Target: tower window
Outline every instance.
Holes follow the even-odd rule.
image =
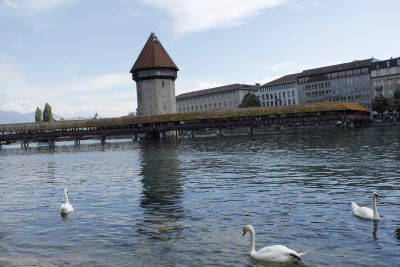
[[[165,82],[163,80],[162,82],[162,87],[166,86],[165,85]]]

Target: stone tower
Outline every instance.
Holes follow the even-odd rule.
[[[137,113],[138,116],[154,115],[176,113],[175,82],[177,75],[178,68],[177,67],[160,42],[154,33],[151,34],[138,57],[131,70],[133,80],[135,80],[137,88],[137,100],[138,104]]]

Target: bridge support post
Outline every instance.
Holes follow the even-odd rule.
[[[134,142],[138,140],[138,134],[133,134],[132,139],[133,143]]]
[[[50,139],[48,142],[49,148],[55,148],[55,140],[54,139]]]
[[[101,138],[101,144],[104,145],[106,144],[106,138],[107,137],[103,136]]]
[[[22,141],[21,142],[21,148],[28,148],[29,147],[29,143],[28,140],[24,140]]]
[[[254,134],[254,132],[253,127],[249,127],[249,136],[253,136]]]
[[[80,145],[80,139],[79,138],[75,138],[74,141],[74,145],[76,146]]]
[[[194,138],[196,137],[195,130],[191,130],[191,137]]]
[[[160,139],[166,139],[166,135],[167,137],[166,133],[167,132],[160,132]]]

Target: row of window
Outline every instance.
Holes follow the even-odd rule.
[[[389,75],[393,75],[400,74],[400,66],[395,67],[382,69],[380,69],[374,70],[371,74],[372,77],[382,76]]]
[[[330,102],[339,101],[352,102],[357,101],[355,100],[368,99],[369,97],[368,93],[363,95],[361,94],[358,95],[346,96],[328,97],[312,99],[307,99],[306,102],[308,104],[324,102]],[[357,102],[360,104],[361,104],[361,102]]]
[[[239,96],[239,92],[237,91],[233,92],[228,92],[216,94],[201,96],[184,99],[178,100],[179,104],[183,106],[189,106],[187,105],[202,103],[216,101],[214,100],[229,99],[238,98]]]
[[[309,98],[313,97],[322,96],[329,95],[331,94],[331,90],[323,90],[321,91],[307,92],[306,95],[306,97],[310,97]]]
[[[381,68],[380,67],[380,63],[382,62],[377,62],[374,64],[377,69]],[[391,61],[389,60],[387,61],[386,62],[386,68],[389,68],[391,64],[390,65]],[[398,59],[397,60],[397,65],[400,66],[400,58]]]
[[[266,86],[268,87],[263,87],[261,88],[261,92],[267,92],[291,88],[296,87],[296,83],[294,82],[290,82],[292,83],[286,83],[274,85]]]
[[[293,99],[286,99],[282,101],[283,100],[278,100],[268,101],[264,101],[262,102],[262,106],[272,107],[275,106],[281,106],[292,105],[296,105],[296,101],[293,97]]]
[[[138,77],[143,77],[160,76],[176,76],[176,71],[170,70],[164,70],[156,69],[158,70],[152,69],[154,70],[142,70],[138,72]]]
[[[261,94],[261,100],[267,100],[271,99],[271,100],[275,99],[279,99],[286,98],[295,97],[295,90],[290,90],[288,91],[278,92],[267,94]]]
[[[349,70],[337,72],[333,72],[331,73],[325,74],[325,78],[329,80],[332,79],[342,78],[347,77],[356,76],[369,73],[369,68],[367,67],[363,67],[365,68],[360,68]],[[300,84],[307,83],[311,82],[312,78],[313,77],[310,76],[306,77],[300,77],[298,81]]]
[[[373,82],[373,86],[376,87],[383,87],[383,86],[385,83],[387,87],[392,87],[392,86],[394,82],[392,81],[395,81],[396,85],[396,89],[400,89],[400,78],[396,80],[374,80]]]
[[[222,102],[206,104],[195,105],[183,107],[179,107],[178,110],[178,112],[182,112],[199,111],[203,111],[219,109],[224,108],[233,108],[238,106],[238,101],[236,100],[232,101],[227,101],[229,102],[224,101],[222,104]]]
[[[366,76],[362,77],[357,77],[344,79],[336,80],[337,81],[322,82],[309,84],[302,87],[303,90],[311,90],[318,89],[335,87],[340,86],[338,87],[353,86],[354,84],[369,83],[369,78]]]

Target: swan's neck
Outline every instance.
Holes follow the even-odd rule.
[[[255,233],[254,229],[251,229],[250,233],[251,237],[249,252],[250,254],[255,253]]]
[[[375,197],[373,197],[372,200],[373,217],[375,219],[379,219],[380,217],[377,210],[377,202]]]
[[[68,195],[67,190],[64,190],[64,200],[65,204],[69,203]]]

